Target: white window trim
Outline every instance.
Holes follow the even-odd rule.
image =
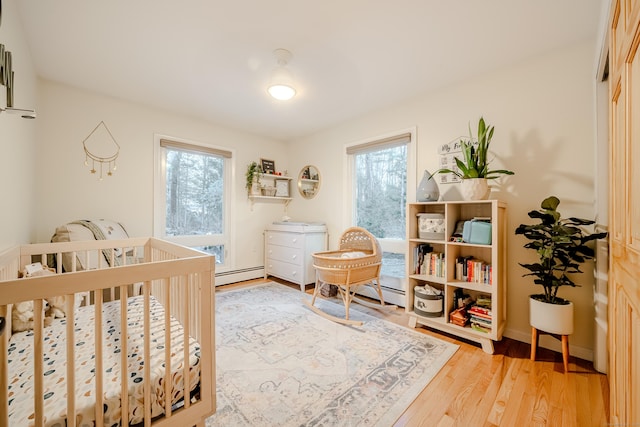
[[[234,149],[185,139],[162,134],[154,134],[154,183],[153,206],[153,233],[154,237],[170,241],[187,246],[197,246],[211,243],[206,236],[196,236],[182,237],[166,236],[163,227],[166,222],[166,159],[163,155],[164,148],[160,146],[160,140],[165,139],[197,146],[231,152],[231,158],[225,160],[225,169],[224,204],[225,208],[224,217],[224,228],[225,232],[221,241],[214,244],[224,244],[225,252],[224,264],[216,264],[216,272],[230,271],[235,263],[235,250],[232,250],[236,231],[235,224],[231,219],[235,217],[235,185],[236,153]]]

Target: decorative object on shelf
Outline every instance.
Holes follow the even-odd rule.
[[[491,170],[487,158],[490,144],[494,131],[494,127],[486,125],[485,120],[481,117],[478,124],[477,140],[474,139],[470,124],[469,127],[469,140],[461,139],[460,142],[463,159],[455,158],[457,169],[445,168],[439,169],[435,173],[446,173],[453,174],[461,179],[461,190],[465,200],[483,200],[488,198],[490,191],[486,180],[498,178],[501,175],[513,175],[514,172],[504,169]]]
[[[22,118],[35,119],[36,115],[35,111],[31,109],[19,109],[13,107],[14,98],[14,94],[13,90],[14,86],[14,72],[12,69],[12,53],[6,50],[4,45],[0,43],[0,84],[6,87],[6,94],[5,103],[0,104],[0,112],[5,112],[12,114],[20,115]]]
[[[428,317],[439,317],[443,315],[443,292],[426,284],[423,286],[417,286],[413,289],[415,293],[414,298],[414,311],[418,314]]]
[[[299,174],[297,183],[299,192],[302,197],[306,199],[310,199],[314,198],[317,194],[319,190],[320,186],[320,176],[319,171],[316,166],[309,165],[305,165],[301,170]]]
[[[83,146],[85,153],[85,166],[88,166],[90,158],[92,163],[90,173],[94,174],[97,173],[96,168],[96,162],[99,162],[100,174],[99,179],[103,180],[103,168],[106,163],[108,169],[107,176],[111,176],[116,169],[116,160],[119,154],[120,147],[105,123],[102,120],[83,141]]]
[[[246,183],[245,187],[249,196],[256,196],[261,194],[261,190],[258,181],[262,173],[262,168],[255,161],[250,163],[247,167],[246,175]]]
[[[432,175],[425,169],[423,177],[417,189],[416,193],[417,201],[420,202],[424,202],[437,201],[440,195],[438,187],[436,183],[432,178]]]
[[[286,66],[287,64],[292,58],[291,52],[285,49],[279,48],[274,51],[273,53],[277,61],[277,66],[273,72],[268,89],[268,93],[275,99],[280,100],[288,100],[292,98],[296,95],[296,90],[294,86],[294,81],[292,73]]]
[[[276,179],[275,182],[275,196],[278,197],[289,197],[289,180],[287,179]]]
[[[418,226],[419,238],[423,239],[440,240],[444,240],[445,236],[445,219],[444,214],[438,213],[417,213],[418,221]]]
[[[583,227],[593,225],[595,221],[573,217],[565,218],[557,210],[560,200],[553,195],[542,201],[540,210],[533,210],[528,213],[529,218],[538,219],[540,223],[531,225],[520,224],[515,231],[516,235],[520,234],[529,240],[523,247],[536,251],[538,262],[519,265],[529,271],[522,277],[533,276],[535,284],[542,286],[544,293],[530,295],[530,323],[532,327],[532,342],[531,359],[535,360],[538,330],[562,336],[563,357],[566,371],[568,362],[568,337],[574,330],[573,303],[556,295],[561,286],[578,286],[569,275],[583,272],[579,267],[586,261],[594,258],[595,252],[589,243],[606,237],[609,233],[587,233]]]
[[[261,167],[262,173],[267,174],[275,174],[275,163],[273,160],[261,159]]]
[[[262,196],[273,197],[276,195],[276,187],[270,186],[265,186],[261,187]]]
[[[471,220],[465,221],[463,225],[463,243],[482,244],[491,245],[492,233],[491,218],[474,218]]]

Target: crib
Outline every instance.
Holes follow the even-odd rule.
[[[204,420],[215,412],[214,276],[215,260],[213,256],[154,238],[32,244],[10,249],[0,255],[0,316],[5,318],[6,327],[0,339],[0,393],[7,397],[0,400],[0,426],[101,426],[105,425],[204,426]],[[33,330],[12,333],[11,311],[24,301],[33,301]],[[35,262],[55,267],[55,272],[38,277],[18,278],[27,265]],[[65,317],[52,319],[45,310],[49,301],[62,296]]]
[[[363,322],[350,319],[349,312],[351,301],[373,308],[392,310],[398,306],[385,304],[380,284],[380,271],[382,263],[382,250],[378,241],[369,231],[360,227],[352,227],[345,230],[340,238],[338,251],[331,251],[319,252],[312,254],[316,276],[316,280],[311,301],[305,298],[303,302],[316,313],[324,317],[339,323],[360,326]],[[322,310],[315,305],[316,298],[323,288],[331,285],[335,285],[345,307],[345,318],[334,316]],[[373,288],[379,297],[379,304],[372,303],[356,296],[358,289],[363,286],[369,286]]]

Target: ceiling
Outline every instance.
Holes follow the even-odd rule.
[[[9,0],[16,2],[37,73],[40,77],[143,104],[153,106],[284,141],[294,140],[372,111],[546,52],[588,40],[597,41],[604,0],[394,0],[181,0],[120,0],[98,1],[76,0]],[[294,55],[288,66],[296,78],[298,93],[292,101],[274,101],[265,90],[276,61],[273,52],[276,48],[287,48]]]

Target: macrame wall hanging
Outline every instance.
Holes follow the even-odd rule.
[[[103,180],[103,169],[107,169],[106,175],[111,176],[116,168],[116,160],[119,154],[120,147],[104,122],[102,120],[87,137],[83,141],[83,145],[85,153],[85,166],[89,166],[91,160],[91,168],[90,173],[97,174],[96,163],[98,163],[100,180]]]

